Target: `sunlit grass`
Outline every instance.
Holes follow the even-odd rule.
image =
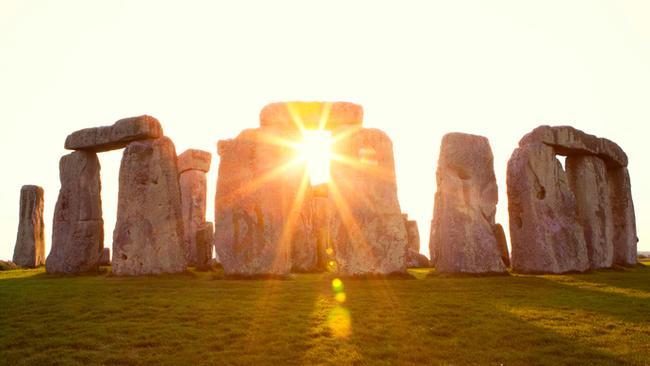
[[[0,271],[0,364],[15,365],[158,365],[296,365],[313,364],[336,365],[498,365],[646,365],[650,359],[650,272],[649,264],[635,269],[557,276],[441,277],[426,269],[410,270],[418,280],[338,278],[328,274],[300,274],[285,280],[225,280],[217,273],[191,273],[182,275],[136,278],[113,277],[107,272],[97,275],[62,277],[45,275],[42,269]],[[345,294],[345,300],[340,302],[339,294]]]

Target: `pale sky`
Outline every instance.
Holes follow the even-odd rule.
[[[179,153],[190,147],[213,152],[213,166],[208,178],[208,220],[212,222],[217,167],[216,142],[236,136],[241,129],[259,126],[258,111],[269,102],[288,100],[344,100],[364,105],[364,126],[384,129],[393,140],[401,209],[419,222],[422,252],[428,255],[428,234],[436,188],[435,173],[441,136],[452,130],[488,136],[494,153],[499,196],[497,220],[507,227],[506,164],[520,137],[540,124],[568,124],[616,142],[628,153],[641,250],[650,250],[650,194],[650,170],[645,165],[650,117],[650,1],[519,1],[331,1],[87,1],[56,1],[0,0],[0,121],[2,168],[0,183],[0,259],[12,259],[18,223],[20,187],[25,184],[41,185],[45,190],[46,252],[51,245],[52,217],[59,187],[58,164],[66,135],[78,129],[110,124],[121,118],[149,113],[159,119]],[[106,246],[110,246],[115,222],[119,159],[122,151],[101,154]]]

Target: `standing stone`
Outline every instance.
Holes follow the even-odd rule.
[[[610,193],[607,180],[607,168],[605,162],[596,156],[582,155],[567,156],[566,163],[566,172],[570,187],[576,198],[576,205],[578,220],[584,230],[584,234],[591,269],[608,268],[612,266],[614,253],[613,240],[613,221],[610,200]]]
[[[506,267],[510,267],[510,260],[509,253],[507,245],[507,241],[504,230],[501,224],[497,224],[493,226],[493,231],[497,242],[497,246],[498,246],[501,252],[501,258],[503,262]]]
[[[330,200],[332,207],[332,213],[330,229],[331,241],[338,272],[343,275],[379,274],[402,273],[406,271],[406,257],[408,242],[407,234],[398,200],[395,173],[392,143],[386,134],[380,130],[351,127],[344,127],[333,130],[333,153],[341,157],[331,162]]]
[[[204,151],[191,149],[186,151],[178,157],[178,164],[180,175],[181,200],[184,226],[184,241],[187,264],[191,266],[197,265],[197,260],[196,235],[198,227],[205,222],[206,212],[206,196],[207,184],[206,173],[210,168],[211,154]]]
[[[46,269],[48,273],[74,273],[90,271],[97,269],[103,246],[104,233],[103,228],[100,174],[100,164],[95,152],[76,151],[62,157],[59,164],[61,185],[54,213],[53,226],[52,247],[46,261]]]
[[[196,245],[196,268],[199,270],[207,270],[210,268],[212,256],[213,236],[213,226],[212,222],[205,222],[200,224],[196,230],[196,235],[195,239]]]
[[[610,199],[612,211],[613,229],[614,264],[626,266],[632,266],[637,264],[637,244],[638,240],[636,227],[634,207],[631,192],[631,184],[628,169],[623,167],[608,169],[608,184],[610,192]]]
[[[103,248],[99,263],[100,266],[108,266],[111,264],[110,259],[110,248]]]
[[[512,251],[511,261],[514,271],[525,273],[560,273],[572,271],[585,271],[590,267],[583,230],[577,220],[575,196],[570,189],[565,172],[557,159],[553,148],[542,143],[531,143],[515,149],[508,163],[507,176],[508,203]]]
[[[408,248],[418,253],[420,249],[420,239],[418,226],[417,221],[413,220],[406,220],[405,223],[407,233],[408,243]]]
[[[291,164],[294,154],[292,147],[270,142],[280,140],[296,141],[300,136],[275,127],[244,130],[236,139],[220,141],[218,145],[220,160],[215,201],[215,247],[226,274],[250,276],[255,275],[283,275],[289,273],[292,267],[291,256],[292,242],[298,220],[305,204],[305,194],[308,182],[303,179],[305,167]]]
[[[493,231],[498,195],[493,166],[493,157],[488,139],[484,137],[460,133],[450,133],[443,137],[441,145],[437,171],[437,188],[434,207],[433,243],[429,251],[435,251],[435,263],[436,271],[444,273],[502,273],[506,271],[498,244]]]
[[[186,269],[183,239],[183,223],[178,172],[175,148],[171,140],[165,136],[158,139],[133,142],[125,149],[120,168],[117,220],[113,235],[113,273],[117,275],[139,275],[182,272]]]
[[[20,213],[18,231],[13,258],[13,262],[20,267],[36,267],[45,264],[45,252],[44,229],[43,215],[44,199],[44,192],[42,187],[31,185],[26,185],[21,188],[20,201]]]

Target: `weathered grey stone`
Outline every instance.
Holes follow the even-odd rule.
[[[83,129],[70,134],[66,139],[65,144],[65,148],[69,150],[84,150],[100,152],[123,148],[133,141],[160,138],[163,134],[162,129],[158,121],[151,116],[143,115],[143,116],[127,118],[119,120],[111,126],[104,126],[100,127]]]
[[[186,268],[185,252],[183,242],[183,223],[178,172],[175,149],[171,140],[165,136],[159,139],[133,142],[125,149],[120,168],[117,220],[113,235],[113,273],[117,275],[139,275],[183,272]]]
[[[76,151],[62,157],[59,164],[61,185],[54,213],[52,243],[52,247],[46,261],[46,269],[48,273],[74,273],[90,271],[97,269],[103,246],[104,235],[102,213],[100,171],[100,164],[95,152]]]
[[[435,197],[433,224],[433,242],[430,246],[430,252],[434,253],[436,271],[444,273],[501,273],[507,271],[502,259],[502,251],[499,247],[493,231],[498,195],[496,181],[493,168],[493,157],[487,137],[458,133],[450,133],[443,137],[441,145],[437,171],[437,191]]]
[[[198,170],[204,172],[208,172],[210,168],[211,160],[211,154],[205,151],[196,149],[189,149],[184,152],[178,156],[178,169],[180,174],[188,170]]]
[[[528,144],[537,143],[543,143],[553,147],[557,154],[569,156],[576,155],[595,155],[603,159],[609,167],[626,167],[628,163],[628,158],[624,151],[615,143],[607,139],[594,136],[569,126],[545,126],[538,127],[526,135],[520,140],[519,145],[521,147]]]
[[[110,248],[103,248],[100,258],[99,263],[100,266],[107,266],[111,264],[110,257],[111,259],[110,252]]]
[[[407,250],[407,267],[412,268],[424,268],[430,266],[430,262],[428,258],[424,255],[409,248]]]
[[[187,264],[194,267],[197,263],[197,250],[196,235],[198,227],[205,222],[206,216],[206,196],[207,182],[205,172],[198,170],[188,170],[180,174],[180,180],[181,198],[184,229],[184,241]]]
[[[505,233],[502,225],[497,223],[493,226],[493,230],[495,238],[497,242],[497,246],[498,246],[501,252],[501,258],[503,262],[506,267],[510,267],[510,260]]]
[[[555,153],[552,147],[539,143],[533,143],[522,146],[514,151],[508,163],[507,184],[512,256],[511,261],[513,269],[518,272],[529,273],[560,273],[572,271],[585,271],[590,267],[583,230],[577,220],[575,196],[570,189],[566,176],[559,161],[555,157]]]
[[[420,249],[420,239],[418,226],[417,221],[413,220],[408,220],[408,218],[405,222],[405,227],[407,232],[408,248],[418,253]]]
[[[322,232],[320,229],[325,224],[322,210],[326,210],[327,200],[316,196],[310,186],[306,187],[303,202],[298,206],[302,208],[298,213],[299,216],[296,221],[296,226],[294,234],[292,238],[291,258],[292,268],[292,272],[311,272],[323,269],[322,248],[323,243],[321,238]]]
[[[334,159],[331,164],[330,200],[332,205],[330,225],[330,237],[338,272],[343,275],[376,274],[387,274],[406,271],[407,234],[397,197],[397,192],[392,143],[386,134],[380,130],[345,127],[333,130],[333,153],[342,157],[342,160]]]
[[[43,216],[44,198],[44,193],[43,188],[33,185],[26,185],[21,188],[20,201],[20,211],[18,231],[13,257],[13,262],[20,267],[36,267],[45,264],[45,251],[44,228]]]
[[[591,269],[608,268],[613,265],[613,221],[607,177],[607,168],[605,162],[596,156],[576,155],[566,158],[566,171],[569,185],[576,198],[576,209],[578,220],[584,231],[590,265]]]
[[[209,269],[211,265],[212,253],[213,241],[214,243],[213,234],[213,226],[212,222],[204,222],[197,228],[195,237],[197,257],[196,264],[196,268],[199,270],[205,270]]]
[[[281,102],[269,104],[263,108],[260,114],[260,122],[261,126],[276,126],[285,129],[296,129],[302,127],[306,129],[319,129],[323,123],[321,129],[332,130],[342,126],[361,126],[363,119],[363,108],[359,105],[347,102]]]
[[[274,139],[297,140],[300,136],[280,129],[266,128],[244,130],[236,139],[219,141],[218,148],[220,159],[215,204],[215,247],[226,274],[235,275],[259,275],[264,274],[283,275],[289,273],[292,266],[291,257],[292,242],[297,222],[305,204],[298,193],[305,190],[308,183],[302,179],[304,175],[304,167],[298,167],[288,164],[294,157],[294,152],[290,147],[269,142]]]
[[[612,211],[613,225],[613,233],[614,263],[618,265],[627,266],[637,265],[637,244],[638,240],[636,226],[634,207],[631,192],[631,186],[629,174],[627,168],[613,168],[608,171],[608,185],[610,192],[610,199]]]

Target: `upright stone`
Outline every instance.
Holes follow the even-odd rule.
[[[574,271],[585,271],[590,267],[583,230],[577,219],[575,197],[569,187],[566,175],[555,155],[553,147],[538,143],[531,143],[515,149],[508,163],[507,176],[508,208],[509,212],[512,253],[511,260],[513,269],[518,272],[529,273],[560,273]]]
[[[335,142],[332,147],[333,153],[344,158],[331,161],[330,201],[332,206],[332,214],[330,230],[331,241],[338,272],[343,275],[379,274],[402,273],[406,271],[406,258],[408,238],[397,196],[397,192],[392,143],[388,136],[380,130],[354,127],[341,127],[333,131],[333,138]]]
[[[103,266],[107,266],[111,264],[110,259],[110,248],[103,248],[102,254],[101,254],[100,258],[99,265]]]
[[[501,273],[507,271],[502,259],[502,252],[494,235],[495,217],[498,194],[493,165],[493,156],[487,137],[458,133],[450,133],[443,137],[441,145],[437,171],[437,191],[435,197],[433,224],[433,242],[430,246],[430,252],[434,252],[436,271],[444,273]]]
[[[45,252],[44,229],[43,215],[44,199],[44,193],[43,188],[33,185],[26,185],[21,188],[20,201],[20,211],[18,232],[13,257],[13,262],[20,267],[36,267],[45,264]]]
[[[614,263],[618,265],[627,266],[632,266],[637,264],[637,244],[638,240],[636,226],[634,207],[631,192],[631,186],[629,174],[627,168],[621,167],[608,170],[607,180],[610,192],[610,199],[612,211],[613,227],[613,237]]]
[[[195,236],[196,248],[196,268],[200,270],[205,270],[209,269],[211,262],[212,257],[213,235],[213,226],[212,222],[204,222],[197,227]]]
[[[180,182],[182,209],[184,226],[184,241],[187,264],[195,267],[198,263],[196,241],[198,227],[205,222],[206,212],[206,196],[207,184],[206,173],[210,168],[211,154],[205,151],[190,149],[178,156],[178,164],[180,175]]]
[[[501,257],[503,262],[506,267],[510,267],[510,259],[505,232],[501,224],[497,224],[493,226],[493,231],[499,248],[501,252]]]
[[[226,274],[247,276],[268,274],[281,275],[288,274],[292,267],[291,256],[292,241],[295,233],[295,228],[304,204],[304,195],[298,192],[305,192],[307,183],[303,180],[304,170],[290,164],[294,157],[291,147],[268,142],[280,140],[297,140],[299,136],[281,129],[269,127],[264,129],[245,129],[236,139],[219,141],[218,150],[220,157],[215,204],[215,247]]]
[[[74,273],[90,271],[97,269],[103,246],[104,233],[103,226],[101,197],[100,166],[96,153],[84,151],[76,151],[62,157],[59,164],[61,185],[54,213],[53,226],[52,247],[46,261],[46,269],[48,273]]]
[[[576,206],[578,219],[584,231],[590,265],[592,269],[608,268],[612,266],[614,253],[613,240],[613,221],[610,200],[610,194],[607,179],[607,168],[605,162],[596,156],[582,155],[567,156],[566,163],[566,172],[570,187],[576,198]]]
[[[183,242],[183,223],[178,172],[175,149],[171,140],[165,136],[158,139],[133,142],[125,149],[120,167],[117,221],[113,236],[113,272],[117,275],[139,275],[183,272],[186,267],[185,252]]]

